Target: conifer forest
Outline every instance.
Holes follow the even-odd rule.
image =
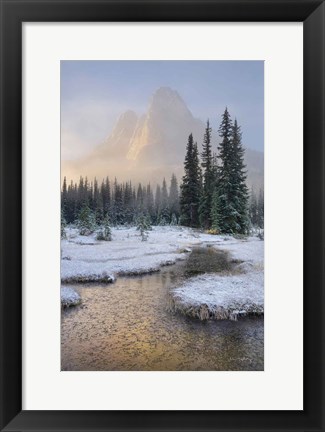
[[[78,184],[64,178],[61,194],[62,212],[62,236],[66,224],[78,224],[81,236],[93,231],[102,226],[137,225],[140,220],[151,226],[179,225],[207,230],[211,233],[236,234],[249,234],[250,230],[264,227],[264,190],[248,190],[246,183],[246,168],[244,162],[244,151],[241,128],[236,119],[233,121],[227,107],[223,114],[218,132],[219,142],[213,143],[211,137],[211,128],[208,119],[201,145],[194,141],[193,134],[189,135],[188,140],[184,148],[184,175],[180,180],[173,174],[170,179],[163,178],[161,184],[156,185],[127,182],[120,183],[117,178],[112,179],[108,176],[100,181],[81,176]]]

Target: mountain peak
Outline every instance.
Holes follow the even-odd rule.
[[[118,119],[117,124],[125,124],[130,123],[128,122],[135,123],[136,122],[138,118],[137,114],[133,111],[132,110],[128,110],[123,113],[122,113]]]
[[[175,97],[175,96],[179,98],[181,98],[180,97],[177,91],[167,86],[163,86],[161,87],[160,87],[154,92],[153,97]]]
[[[138,116],[133,110],[128,110],[120,115],[111,134],[107,137],[105,141],[94,150],[95,154],[105,154],[111,157],[115,155],[124,151],[126,152],[128,148],[130,140],[132,136],[138,120]]]
[[[128,160],[136,161],[138,165],[148,166],[146,165],[156,166],[164,164],[171,165],[177,160],[183,160],[183,146],[186,144],[189,133],[193,133],[197,136],[203,135],[204,126],[199,125],[192,115],[178,92],[168,87],[159,87],[152,96],[148,111],[138,122],[136,129],[132,137],[127,155]]]
[[[174,101],[174,102],[178,101],[185,105],[185,103],[177,91],[172,89],[169,87],[159,87],[153,94],[151,99],[151,103],[152,103],[156,101],[163,101],[167,102],[170,101]]]
[[[169,87],[159,87],[154,93],[151,98],[149,107],[148,116],[157,115],[159,116],[165,113],[165,115],[173,116],[172,112],[180,114],[187,116],[191,116],[191,115],[184,101],[177,91],[172,89]]]

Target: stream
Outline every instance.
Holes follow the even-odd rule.
[[[247,371],[251,370],[256,371],[264,370],[264,318],[245,318],[238,321],[201,321],[178,314],[171,313],[167,308],[170,288],[186,276],[187,265],[182,262],[169,267],[164,267],[160,272],[136,277],[119,277],[114,284],[103,285],[97,284],[69,285],[80,294],[83,304],[79,306],[62,310],[61,319],[61,370],[90,371]]]

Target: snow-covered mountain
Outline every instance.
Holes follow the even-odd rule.
[[[86,175],[90,178],[96,177],[100,179],[107,176],[111,178],[116,176],[119,180],[148,181],[160,183],[163,177],[169,178],[174,171],[179,180],[183,173],[183,164],[188,136],[192,133],[200,148],[203,137],[205,125],[202,121],[194,117],[177,91],[171,89],[167,87],[161,87],[152,96],[146,113],[139,117],[132,111],[127,111],[120,116],[111,134],[86,157],[75,161],[62,162],[62,174],[70,178],[76,179],[81,175]],[[264,157],[263,153],[246,148],[246,160],[248,172],[248,186],[254,185],[257,190],[263,184],[264,174]],[[213,143],[215,151],[218,143],[218,136],[213,134]]]
[[[142,117],[139,120],[132,138],[127,156],[129,160],[137,161],[139,165],[147,164],[156,167],[162,164],[168,165],[178,163],[182,163],[184,159],[184,147],[191,132],[198,139],[204,130],[204,124],[199,120],[195,119],[180,96],[177,92],[168,88],[162,87],[155,92],[151,99],[147,113]]]
[[[138,120],[137,114],[133,111],[130,110],[123,113],[119,118],[112,132],[108,137],[102,144],[95,148],[93,154],[90,156],[101,157],[99,156],[105,157],[124,158],[129,148],[131,139],[132,139]]]

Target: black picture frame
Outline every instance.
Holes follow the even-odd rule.
[[[324,32],[325,11],[324,0],[184,0],[168,1],[52,0],[0,0],[1,8],[1,184],[1,247],[0,252],[1,302],[0,381],[1,385],[0,426],[1,431],[123,431],[178,431],[316,431],[325,431],[324,411],[325,370],[324,341],[325,331],[324,258],[324,109],[325,43]],[[208,21],[231,22],[303,22],[304,33],[304,195],[304,411],[22,411],[22,180],[22,22],[87,22],[120,21],[183,21],[204,22]]]

